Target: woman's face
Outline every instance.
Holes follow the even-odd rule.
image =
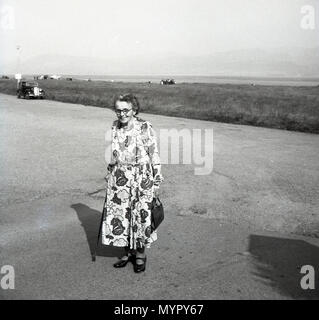
[[[117,101],[115,104],[115,111],[120,122],[123,123],[127,123],[131,120],[135,113],[132,108],[132,104],[124,101]]]

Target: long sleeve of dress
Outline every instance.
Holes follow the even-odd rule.
[[[164,179],[161,172],[161,163],[159,154],[158,149],[156,133],[149,122],[147,122],[147,129],[148,141],[147,146],[148,154],[150,158],[153,170],[154,184],[154,188],[159,188],[161,183]]]

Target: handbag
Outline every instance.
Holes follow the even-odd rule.
[[[158,228],[158,227],[164,219],[164,209],[162,204],[159,198],[157,196],[156,198],[154,197],[152,202],[151,213],[151,230],[152,232]]]

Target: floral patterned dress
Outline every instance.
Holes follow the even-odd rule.
[[[156,231],[151,232],[151,207],[154,194],[154,189],[159,187],[163,179],[161,172],[161,166],[155,133],[150,122],[141,119],[133,116],[133,125],[131,129],[120,128],[119,120],[114,122],[112,128],[112,149],[111,162],[108,167],[107,180],[107,190],[105,206],[103,212],[104,215],[102,227],[102,243],[105,245],[111,245],[119,247],[128,247],[133,250],[144,247],[149,248],[152,242],[158,239]]]

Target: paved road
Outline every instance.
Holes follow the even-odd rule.
[[[155,128],[214,128],[214,170],[210,175],[202,176],[194,175],[194,165],[163,165],[165,180],[162,189],[162,197],[166,211],[166,218],[158,233],[160,238],[148,252],[148,263],[146,273],[136,275],[131,264],[120,270],[111,267],[120,251],[105,247],[99,249],[96,263],[91,262],[91,252],[95,243],[104,194],[104,134],[114,118],[113,111],[92,107],[48,101],[18,100],[14,97],[0,94],[0,133],[1,137],[0,182],[0,266],[11,265],[15,268],[15,290],[0,290],[0,298],[5,299],[252,299],[290,299],[319,298],[319,290],[305,291],[300,288],[300,266],[311,263],[319,274],[319,228],[318,217],[319,139],[317,135],[143,114],[143,118],[150,120]]]

